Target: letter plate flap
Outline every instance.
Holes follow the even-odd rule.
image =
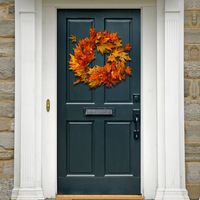
[[[88,116],[112,116],[113,114],[113,109],[111,108],[85,108],[85,115]]]

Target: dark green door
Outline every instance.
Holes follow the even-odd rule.
[[[58,10],[58,68],[57,75],[58,83],[58,124],[58,194],[140,194],[140,92],[140,10],[134,9],[130,10]],[[73,52],[74,45],[70,39],[70,35],[76,35],[78,39],[89,36],[89,30],[93,25],[97,31],[107,30],[118,33],[124,43],[131,43],[133,47],[130,53],[132,60],[129,64],[133,69],[133,75],[112,88],[100,87],[95,89],[91,89],[85,84],[74,85],[75,78],[73,72],[68,70],[69,54]],[[100,54],[98,54],[95,61],[99,65],[103,65],[106,59]]]

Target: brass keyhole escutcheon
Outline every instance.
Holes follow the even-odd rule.
[[[46,102],[46,111],[49,112],[50,110],[50,99],[47,99]]]

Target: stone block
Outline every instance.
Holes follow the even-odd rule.
[[[14,117],[14,102],[12,101],[0,101],[0,117]]]
[[[187,162],[186,165],[186,174],[187,172],[186,179],[188,184],[200,184],[200,162]]]
[[[14,133],[12,132],[0,132],[0,146],[4,147],[6,149],[13,149],[14,147]]]
[[[0,4],[3,4],[14,3],[14,0],[0,0]]]
[[[0,118],[0,131],[13,131],[13,123],[14,119],[12,118]]]
[[[11,3],[7,2],[8,3],[4,2],[6,3],[0,3],[0,20],[7,20],[14,19],[15,15],[14,16],[15,12],[14,2],[9,2]]]
[[[0,81],[0,100],[14,100],[14,81]]]
[[[200,11],[198,10],[186,10],[185,13],[185,21],[184,19],[185,25],[185,29],[196,29],[200,28]]]
[[[200,142],[200,121],[186,121],[185,124],[185,135],[186,143],[189,143]]]
[[[199,80],[193,80],[191,85],[190,96],[195,99],[199,97],[200,95],[200,87],[198,86],[200,86],[199,82],[200,84]]]
[[[15,31],[15,21],[13,20],[0,20],[0,36],[7,37],[14,37]]]
[[[0,180],[3,178],[12,178],[14,174],[14,160],[0,160],[0,175],[1,179]]]
[[[184,96],[186,97],[190,97],[194,99],[198,98],[200,95],[200,81],[199,79],[195,80],[189,79],[185,79],[184,84]]]
[[[14,4],[9,4],[8,10],[8,14],[13,16],[14,18],[15,12],[15,8]]]
[[[5,179],[0,179],[0,200],[10,200],[11,192],[12,194],[13,184],[13,178],[6,179],[4,178]]]
[[[185,62],[185,78],[190,79],[188,78],[195,79],[200,79],[200,62]]]
[[[185,97],[189,97],[189,96],[194,99],[198,98],[199,96],[200,90],[199,86],[200,84],[198,78],[197,80],[185,79],[184,84],[185,82],[184,87],[184,91]]]
[[[14,38],[0,38],[0,57],[10,57],[12,56],[13,58],[14,54],[14,47],[15,43],[14,42]]]
[[[200,194],[200,184],[187,184],[187,189],[189,194],[190,200],[199,200]]]
[[[190,30],[191,29],[185,31],[185,39],[184,37],[185,44],[191,44],[200,43],[200,29]]]
[[[11,118],[11,123],[10,130],[8,131],[13,131],[14,132],[15,125],[14,121],[15,123],[15,119],[13,118]]]
[[[190,143],[186,143],[186,147],[185,151],[186,155],[186,161],[189,162],[199,162],[200,164],[200,141],[196,142]]]
[[[200,121],[200,100],[185,100],[185,120],[188,121]]]
[[[186,44],[185,47],[185,61],[200,61],[200,44]]]
[[[198,0],[186,0],[184,1],[185,3],[185,10],[192,9],[200,9],[200,1]]]
[[[190,96],[190,91],[192,80],[189,79],[185,79],[184,82],[184,96],[186,97]]]
[[[8,5],[2,4],[4,5],[0,4],[0,19],[3,19],[7,16],[8,12]]]
[[[0,79],[6,79],[10,78],[14,79],[14,58],[10,57],[12,58],[3,57],[1,58],[0,56]]]
[[[9,150],[4,148],[0,146],[0,160],[9,160],[14,158],[14,150]]]

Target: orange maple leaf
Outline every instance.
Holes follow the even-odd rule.
[[[124,50],[126,51],[130,51],[132,49],[132,45],[128,43],[126,45],[125,43]]]
[[[126,67],[125,71],[127,75],[131,75],[133,70],[132,69],[131,67]]]

